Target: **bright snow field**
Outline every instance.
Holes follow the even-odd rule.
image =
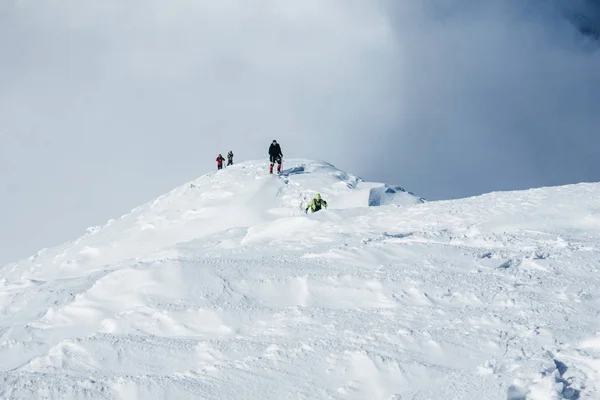
[[[427,202],[398,187],[366,182],[324,163],[291,159],[280,176],[269,176],[265,162],[248,162],[207,174],[101,227],[92,228],[82,238],[0,269],[0,399],[410,399],[600,399],[600,184],[586,184],[499,193],[452,201]],[[312,215],[303,213],[306,203],[317,191],[329,202],[329,209]]]

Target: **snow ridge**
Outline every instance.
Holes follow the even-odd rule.
[[[363,181],[326,163],[306,160],[287,160],[282,176],[269,176],[264,162],[247,162],[200,177],[67,244],[0,269],[0,399],[280,399],[284,398],[337,399],[600,399],[599,274],[600,184],[583,184],[515,192],[494,193],[462,200],[428,202],[396,186]],[[317,191],[331,204],[328,210],[311,215],[304,214],[305,204]]]

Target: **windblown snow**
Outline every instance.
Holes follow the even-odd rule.
[[[290,160],[281,176],[269,176],[265,162],[247,162],[205,175],[88,233],[79,239],[0,269],[0,399],[9,399],[447,399],[600,399],[600,184],[584,184],[487,195],[451,201],[427,202],[397,186],[365,182],[324,162]],[[315,214],[304,214],[305,204],[319,191],[330,207]]]

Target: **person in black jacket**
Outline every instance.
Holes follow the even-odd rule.
[[[283,155],[279,143],[278,144],[276,140],[273,140],[273,141],[269,148],[270,164],[270,171],[271,175],[273,172],[273,167],[276,162],[278,164],[277,171],[278,175],[281,172],[282,160]]]

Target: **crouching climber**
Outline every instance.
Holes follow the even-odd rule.
[[[305,211],[306,214],[310,208],[312,214],[313,213],[316,212],[322,209],[322,207],[323,207],[327,208],[327,202],[323,199],[322,199],[320,194],[318,192],[313,199],[308,203],[306,208]]]

